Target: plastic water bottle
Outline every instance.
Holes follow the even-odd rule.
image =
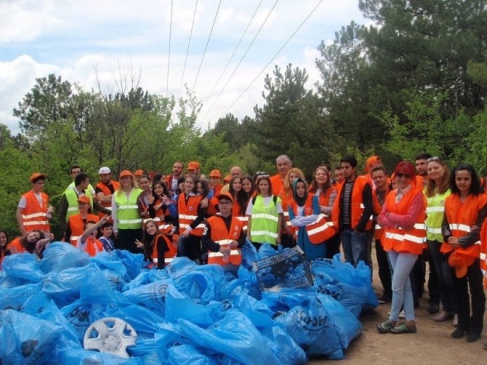
[[[223,259],[222,257],[223,262],[228,262],[230,258],[230,252],[228,249],[223,255]]]

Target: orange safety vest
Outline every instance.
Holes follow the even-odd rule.
[[[388,212],[395,213],[401,215],[407,215],[411,203],[416,196],[420,193],[423,200],[423,206],[420,213],[417,217],[413,228],[385,228],[381,243],[385,251],[395,250],[395,251],[415,254],[420,255],[426,246],[426,239],[425,220],[426,216],[425,212],[426,206],[426,199],[423,194],[421,189],[419,189],[412,187],[408,193],[396,204],[396,190],[392,191],[387,195],[385,203]]]
[[[452,194],[445,199],[445,215],[447,219],[452,236],[457,237],[461,237],[466,235],[471,232],[472,227],[476,224],[479,210],[487,203],[487,196],[482,194],[478,196],[473,195],[469,195],[464,203],[460,202],[460,197],[456,194]],[[470,256],[476,258],[480,257],[480,240],[474,244],[466,248],[461,248],[455,249],[455,253]],[[439,252],[447,253],[453,251],[449,243],[443,242]]]
[[[333,222],[327,222],[325,214],[320,214],[316,221],[309,224],[305,226],[310,242],[314,244],[320,244],[332,237],[336,234],[336,230],[334,226]],[[308,193],[308,197],[305,203],[304,210],[304,216],[313,215],[313,208],[312,203],[314,195]],[[298,206],[296,201],[293,198],[288,205],[292,209],[295,216],[298,216]],[[295,228],[297,233],[296,226]]]
[[[211,228],[211,239],[215,242],[219,243],[221,247],[226,247],[233,241],[239,240],[243,227],[243,223],[237,218],[232,216],[230,232],[227,228],[224,221],[221,216],[216,215],[207,219],[207,221]],[[219,252],[209,252],[208,257],[208,264],[218,264],[223,266],[228,264],[241,265],[242,258],[239,249],[232,249],[227,263],[223,259],[223,254]]]
[[[96,188],[98,188],[102,191],[105,196],[113,194],[107,185],[101,182],[99,182],[96,186]],[[101,206],[105,207],[107,209],[111,210],[112,203],[110,202],[100,202]],[[114,188],[114,192],[118,189],[120,185],[118,182],[111,180],[110,182]],[[107,214],[100,212],[98,214],[99,218],[101,218]]]
[[[159,239],[159,237],[163,237],[163,238],[166,242],[167,247],[169,248],[169,252],[166,252],[164,257],[165,259],[165,265],[169,264],[174,258],[176,255],[176,250],[170,239],[163,234],[160,234],[155,238],[154,243],[152,254],[152,259],[153,263],[157,265],[158,263],[158,253],[157,242]]]
[[[70,243],[76,248],[79,237],[84,233],[84,223],[80,213],[70,216],[67,223],[71,230]],[[91,221],[95,222],[95,223],[99,221],[99,217],[92,214],[88,214],[86,222]]]
[[[362,200],[362,193],[364,188],[367,184],[370,185],[367,180],[367,179],[362,176],[357,176],[355,181],[353,185],[350,203],[351,207],[351,228],[354,229],[359,222],[361,217],[364,213],[365,207]],[[334,203],[332,214],[332,220],[336,228],[340,227],[339,223],[340,217],[341,194],[342,190],[345,185],[345,181],[344,183],[337,185],[337,197]],[[371,214],[367,223],[365,230],[371,230],[373,222],[373,215]]]
[[[487,290],[487,220],[486,218],[482,227],[481,232],[480,238],[481,238],[480,259],[481,269],[484,276],[484,286]]]
[[[206,216],[209,217],[214,215],[218,212],[216,208],[216,207],[218,204],[218,200],[215,196],[210,199],[209,198],[208,206],[206,212]]]
[[[377,195],[377,191],[375,188],[373,191],[373,204],[374,214],[378,216],[381,212],[382,211],[382,207],[380,203],[379,202]],[[381,240],[384,232],[384,228],[379,225],[376,221],[374,228],[374,239],[377,240]],[[388,187],[385,194],[386,199],[390,191]]]
[[[237,200],[237,197],[234,196],[234,201],[232,207],[232,216],[236,218],[242,222],[243,224],[243,230],[245,231],[247,230],[248,218],[245,214],[245,211],[243,211],[244,207],[241,207]]]
[[[10,242],[9,247],[12,254],[18,254],[22,253],[27,252],[27,251],[20,241],[20,237],[18,237],[16,238]]]
[[[283,183],[279,174],[275,174],[277,175],[274,175],[269,178],[271,182],[272,188],[272,195],[279,196],[280,193],[283,188]]]
[[[169,209],[167,209],[165,215],[161,206],[155,213],[155,218],[144,218],[143,221],[143,226],[145,229],[145,224],[150,220],[155,221],[158,226],[160,232],[166,235],[170,234],[173,228],[173,224],[167,222],[167,218],[165,217],[171,217],[171,215],[169,211]],[[158,197],[154,203],[156,205],[160,203],[161,201]]]
[[[190,228],[190,224],[198,217],[198,210],[199,204],[203,197],[199,195],[195,196],[190,196],[187,202],[186,201],[185,193],[180,193],[178,200],[178,213],[180,233],[184,232],[188,228]],[[203,235],[204,225],[205,224],[201,223],[191,231],[191,235],[197,236],[201,237]]]
[[[85,252],[91,256],[93,257],[100,252],[104,251],[103,246],[103,244],[97,239],[88,238],[86,244]]]
[[[49,199],[48,195],[42,192],[40,193],[42,200],[42,205],[41,207],[37,198],[33,192],[29,191],[22,196],[26,201],[26,207],[22,211],[22,222],[25,229],[29,232],[34,230],[38,230],[50,232],[49,218],[46,217],[49,204]]]

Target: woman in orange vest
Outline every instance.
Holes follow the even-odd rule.
[[[287,208],[292,226],[296,228],[296,237],[297,245],[304,251],[306,259],[310,261],[320,258],[325,258],[327,250],[326,240],[336,234],[334,227],[332,222],[327,222],[323,214],[320,214],[320,207],[318,197],[309,193],[307,185],[305,181],[299,177],[294,180],[292,185],[293,197],[288,203]]]
[[[137,199],[137,203],[139,214],[143,221],[143,225],[145,225],[145,222],[151,219],[149,212],[149,205],[154,202],[154,198],[152,194],[151,188],[151,184],[150,179],[148,175],[141,175],[138,179],[139,188],[143,190],[139,195]],[[140,169],[136,171],[141,171]],[[136,179],[137,181],[137,176]]]
[[[440,250],[447,255],[449,264],[454,270],[453,277],[458,315],[458,326],[452,334],[452,338],[460,338],[466,335],[467,342],[473,342],[480,338],[483,327],[483,315],[485,311],[485,294],[483,288],[483,277],[480,265],[480,231],[487,215],[487,196],[482,194],[480,181],[474,168],[470,165],[462,164],[455,169],[450,179],[451,195],[446,198],[445,205],[445,212],[442,227],[443,243]]]
[[[388,320],[378,325],[377,328],[380,333],[416,333],[414,302],[409,275],[419,255],[424,249],[426,240],[425,221],[426,200],[422,192],[422,187],[416,187],[415,168],[409,161],[402,161],[396,167],[394,172],[396,181],[396,188],[387,195],[385,203],[378,219],[379,225],[384,228],[384,232],[381,243],[388,256],[393,271],[392,276],[392,300],[390,316]],[[405,310],[406,322],[398,323],[401,306]]]
[[[171,236],[173,235],[175,231],[173,214],[177,216],[177,211],[176,204],[171,201],[168,194],[170,194],[165,182],[158,181],[153,183],[152,192],[152,203],[149,204],[149,212],[150,218],[157,222],[160,231],[165,234]]]
[[[305,179],[304,173],[298,168],[291,168],[287,173],[283,181],[283,186],[278,195],[281,199],[283,207],[284,213],[283,229],[281,233],[281,244],[285,247],[291,247],[295,245],[294,240],[296,231],[295,227],[291,225],[288,212],[287,207],[289,203],[293,198],[293,192],[292,185],[295,179],[300,178],[304,181]]]
[[[337,189],[332,185],[331,176],[326,166],[319,166],[314,172],[311,184],[309,188],[309,192],[317,196],[319,201],[320,211],[323,214],[327,216],[327,221],[331,221],[331,215],[334,203],[337,196]],[[340,236],[338,232],[326,241],[326,258],[333,258],[334,255],[340,252]]]
[[[142,240],[143,241],[136,240],[137,248],[143,249],[145,258],[148,261],[159,269],[163,269],[165,267],[166,259],[165,254],[173,249],[173,255],[168,255],[167,259],[174,257],[174,247],[168,238],[160,232],[157,223],[152,220],[146,222]]]
[[[88,221],[85,225],[83,234],[79,238],[77,242],[77,248],[85,252],[89,255],[93,257],[104,250],[103,243],[97,239],[97,235],[100,227],[104,224],[110,221],[111,217],[109,216],[103,216],[98,222],[92,221]]]
[[[196,188],[197,186],[197,180],[194,175],[190,175],[185,178],[184,191],[178,196],[178,223],[180,238],[179,236],[177,257],[186,257],[201,264],[201,244],[200,242],[204,227],[205,210],[201,205],[203,197],[197,194]]]
[[[2,264],[4,257],[10,255],[11,253],[8,246],[8,236],[5,230],[0,230],[0,270],[2,270]]]
[[[27,234],[20,238],[19,242],[22,248],[19,253],[23,252],[27,252],[32,254],[36,254],[40,258],[42,258],[44,250],[48,247],[49,244],[54,238],[53,234],[43,231],[35,230],[27,233]]]
[[[69,242],[76,247],[79,238],[83,233],[85,229],[85,225],[88,221],[99,222],[99,216],[90,213],[90,199],[85,195],[78,197],[78,207],[79,213],[73,215],[69,217],[66,227],[66,231],[63,238],[64,242]]]

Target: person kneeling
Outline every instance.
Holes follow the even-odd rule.
[[[217,264],[222,265],[225,271],[230,271],[236,275],[242,260],[240,252],[237,248],[243,247],[246,237],[243,231],[243,223],[236,217],[232,216],[233,197],[228,192],[217,195],[219,212],[213,216],[207,219],[202,239],[203,247],[209,251],[208,258],[208,264]]]

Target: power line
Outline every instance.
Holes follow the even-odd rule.
[[[227,63],[219,77],[213,88],[210,93],[210,95],[207,99],[211,99],[212,95],[224,74],[237,50],[246,33],[250,26],[262,3],[264,1],[262,0],[261,0],[251,18],[246,28],[243,33]],[[213,103],[203,119],[204,120],[212,108],[214,104],[215,103]]]
[[[171,44],[172,28],[173,8],[173,0],[171,0],[170,22],[169,42],[168,57],[167,75],[166,86],[166,98],[168,94],[168,92],[169,74],[170,68],[170,62]]]
[[[265,24],[279,1],[280,0],[276,0],[276,1],[262,24],[254,37],[246,50],[244,54],[235,68],[227,81],[217,97],[206,114],[204,119],[206,118],[206,117],[209,113],[226,88],[229,83],[245,57]]]
[[[192,92],[193,92],[196,85],[205,56],[209,42],[210,41],[213,30],[219,11],[222,0],[220,0],[218,6],[213,22],[210,32],[201,61],[199,66],[197,74],[193,85]]]
[[[183,71],[181,79],[180,86],[178,93],[178,100],[179,98],[184,78],[185,70],[191,42],[193,29],[194,25],[195,18],[198,4],[198,0],[197,0],[195,5],[192,23],[191,28],[188,45],[187,48],[185,60],[184,64]]]
[[[229,111],[240,99],[249,89],[252,85],[260,76],[267,68],[278,55],[284,48],[305,23],[321,4],[324,0],[320,0],[318,3],[303,21],[287,40],[276,53],[266,65],[259,73],[251,82],[247,87],[231,105],[226,111],[223,115],[223,116],[227,114]]]

